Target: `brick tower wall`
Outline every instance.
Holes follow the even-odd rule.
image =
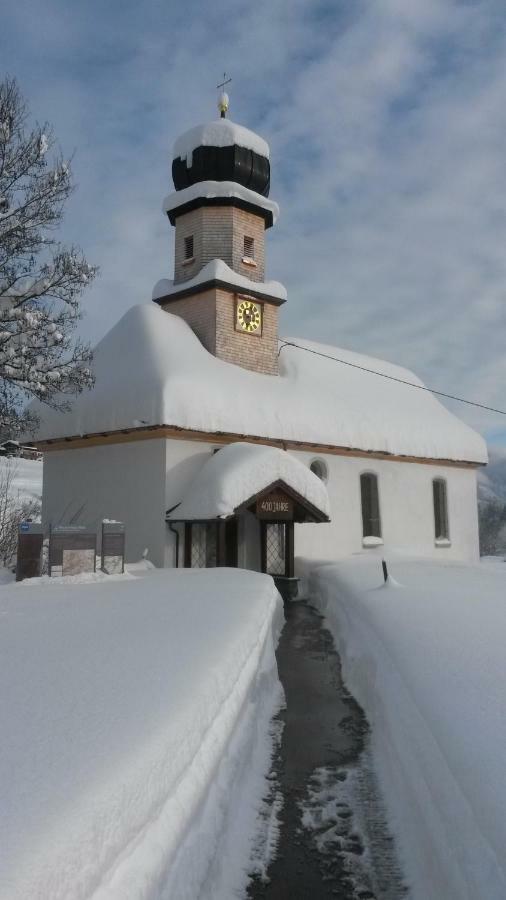
[[[221,259],[233,270],[255,282],[263,282],[265,275],[265,224],[262,216],[230,206],[204,206],[177,217],[175,232],[175,283],[181,283],[196,276],[206,263],[214,259]],[[243,262],[245,236],[253,237],[255,248],[255,264]],[[193,261],[185,260],[185,238],[193,235],[194,253]]]
[[[268,303],[263,303],[263,323],[261,335],[244,333],[235,329],[237,294],[221,289],[211,289],[202,293],[168,302],[162,306],[167,312],[180,316],[187,322],[206,349],[218,358],[250,370],[271,375],[278,375],[278,307]]]

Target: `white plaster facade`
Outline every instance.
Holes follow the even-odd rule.
[[[328,473],[327,485],[331,506],[331,522],[327,524],[296,524],[295,529],[295,556],[316,559],[336,559],[355,553],[388,553],[398,551],[425,557],[471,561],[478,558],[478,529],[475,469],[419,463],[293,451],[288,451],[309,466],[315,458],[324,460]],[[154,565],[170,567],[175,565],[175,538],[165,521],[165,512],[179,502],[196,474],[221,444],[186,440],[153,439],[78,449],[53,451],[45,454],[44,467],[43,508],[45,524],[69,523],[73,517],[99,530],[102,518],[116,518],[126,524],[128,562],[138,560],[146,548]],[[363,547],[360,487],[360,473],[375,472],[378,479],[383,546],[377,551]],[[238,564],[246,568],[260,570],[259,522],[249,512],[239,519]],[[435,542],[432,482],[434,478],[445,478],[447,486],[450,545],[441,547]],[[179,565],[183,560],[181,543]]]
[[[419,556],[470,561],[475,561],[479,555],[476,469],[450,466],[327,455],[320,455],[328,467],[327,488],[331,505],[331,523],[315,526],[304,524],[295,527],[295,556],[319,559],[333,559],[360,552],[375,552],[363,547],[360,484],[360,474],[373,471],[378,477],[379,498],[383,545],[381,552],[399,551]],[[435,538],[432,482],[434,478],[443,478],[447,485],[448,517],[450,541],[448,546],[436,545]],[[316,458],[314,454],[300,452],[299,457],[309,463]]]

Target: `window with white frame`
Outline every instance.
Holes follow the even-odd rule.
[[[379,502],[378,481],[376,474],[372,473],[363,473],[360,477],[361,499],[362,518],[363,528],[363,538],[374,537],[381,538],[381,526]]]
[[[449,541],[448,511],[447,500],[447,489],[446,480],[437,477],[433,482],[434,524],[435,522],[435,537],[436,541]]]

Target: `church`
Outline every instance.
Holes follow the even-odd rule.
[[[284,285],[266,278],[266,242],[280,209],[270,197],[269,145],[258,135],[227,118],[228,99],[225,93],[219,100],[221,117],[184,133],[174,144],[172,168],[173,190],[162,205],[175,239],[173,278],[157,281],[150,301],[130,308],[94,350],[95,388],[78,396],[65,414],[38,405],[40,423],[36,446],[44,453],[43,520],[46,526],[83,523],[98,529],[103,518],[121,520],[126,526],[128,561],[135,561],[145,552],[156,566],[181,567],[238,566],[272,574],[286,593],[292,592],[299,558],[329,560],[363,552],[384,555],[395,552],[447,560],[476,561],[478,554],[476,470],[488,460],[484,440],[445,408],[414,375],[398,366],[335,347],[278,335],[279,316],[288,299]]]

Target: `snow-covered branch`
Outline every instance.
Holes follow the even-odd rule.
[[[88,264],[78,247],[63,247],[56,239],[54,233],[63,216],[64,205],[73,188],[70,162],[59,155],[51,160],[50,153],[56,147],[53,132],[48,124],[27,129],[27,109],[15,80],[7,79],[0,83],[0,433],[17,431],[30,424],[29,417],[21,413],[24,398],[35,397],[54,407],[68,407],[68,396],[91,386],[93,380],[89,366],[91,355],[89,347],[72,337],[80,315],[79,302],[83,290],[95,277],[97,269]]]

